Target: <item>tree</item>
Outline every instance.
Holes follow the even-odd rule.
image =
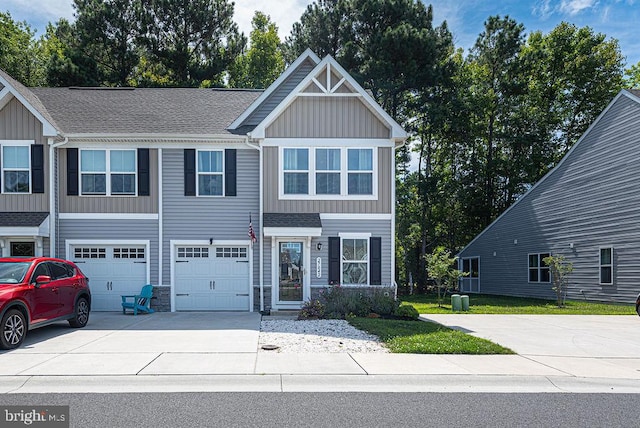
[[[442,300],[447,290],[454,287],[457,283],[459,278],[468,274],[460,271],[454,267],[458,257],[451,257],[451,252],[440,246],[434,249],[432,253],[425,256],[427,263],[428,276],[436,282],[438,295],[438,306],[442,307]]]
[[[353,41],[352,25],[353,21],[353,7],[352,0],[319,0],[307,6],[301,17],[299,22],[294,23],[290,36],[285,38],[283,51],[286,62],[291,63],[308,48],[312,48],[315,53],[321,57],[330,55],[340,61],[344,47],[348,43]]]
[[[626,87],[637,89],[640,89],[640,62],[636,63],[638,64],[633,65],[628,69],[625,70],[625,74],[626,78],[624,83]]]
[[[234,87],[257,88],[266,88],[284,71],[284,61],[276,26],[269,17],[261,12],[256,11],[252,21],[253,30],[250,35],[250,47],[245,55],[238,56],[229,73],[229,86]]]
[[[84,55],[93,59],[98,69],[100,83],[106,85],[127,86],[140,59],[140,50],[137,45],[140,34],[140,15],[142,11],[142,5],[141,0],[74,0],[75,16],[74,33],[77,39],[77,47]]]
[[[558,307],[563,307],[565,299],[568,282],[568,277],[573,270],[573,263],[566,261],[565,257],[561,255],[555,256],[549,256],[544,258],[543,261],[549,268],[551,273],[553,286],[552,289],[556,292],[557,304]]]
[[[238,40],[238,27],[233,21],[234,4],[224,0],[192,0],[187,2],[180,0],[144,0],[143,5],[141,44],[148,49],[150,60],[161,64],[173,86],[198,87],[205,81],[210,85],[223,85],[223,76],[228,67],[243,48],[230,40]]]
[[[45,71],[44,60],[40,46],[34,39],[35,33],[27,23],[14,21],[9,13],[0,12],[0,67],[14,78],[27,86],[36,86],[44,84],[45,76]]]

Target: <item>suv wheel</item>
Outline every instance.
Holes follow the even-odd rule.
[[[74,317],[71,319],[69,321],[70,326],[76,328],[80,328],[84,327],[87,323],[89,318],[89,305],[87,299],[81,296],[77,301],[75,306],[75,310]]]
[[[16,309],[10,309],[5,314],[2,319],[0,326],[1,333],[0,338],[0,349],[13,349],[19,347],[22,343],[26,335],[27,331],[26,319],[22,312]]]

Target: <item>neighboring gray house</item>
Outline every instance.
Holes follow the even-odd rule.
[[[573,264],[574,270],[570,276],[567,298],[632,303],[640,291],[640,130],[640,90],[623,90],[613,100],[555,168],[546,175],[458,254],[461,269],[471,274],[459,281],[463,292],[546,298],[554,298],[548,267],[541,260],[548,255],[562,255]]]
[[[296,308],[333,282],[353,287],[394,286],[395,149],[405,141],[407,135],[331,57],[321,60],[308,49],[265,91],[225,89],[57,88],[26,88],[0,70],[0,247],[3,256],[50,255],[74,260],[90,279],[94,310],[119,310],[120,295],[137,293],[145,282],[155,285],[153,305],[160,310],[252,310]],[[256,242],[249,237],[250,219]]]

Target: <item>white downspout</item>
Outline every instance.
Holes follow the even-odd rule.
[[[56,207],[55,202],[56,198],[55,179],[55,167],[54,156],[55,152],[54,145],[54,140],[51,136],[49,139],[48,137],[49,155],[49,228],[49,253],[50,257],[56,257],[57,255],[55,250],[56,246]]]

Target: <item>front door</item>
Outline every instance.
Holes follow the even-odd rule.
[[[279,272],[278,291],[278,302],[284,304],[301,304],[304,299],[304,268],[303,241],[282,241],[278,243],[279,259],[279,263],[278,268]]]

